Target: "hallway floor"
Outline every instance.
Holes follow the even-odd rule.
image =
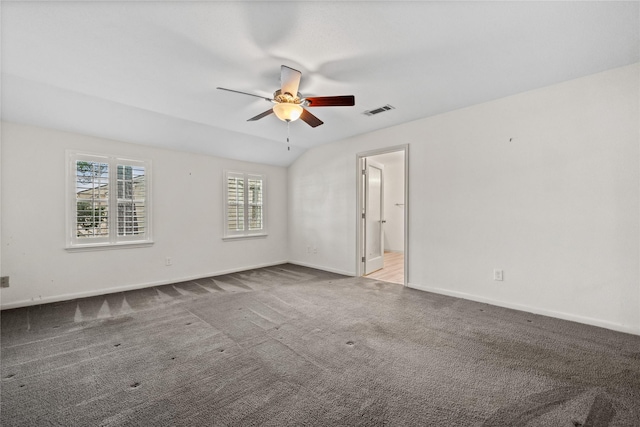
[[[404,253],[398,252],[385,252],[384,257],[384,267],[381,269],[367,275],[365,277],[378,280],[404,285]]]

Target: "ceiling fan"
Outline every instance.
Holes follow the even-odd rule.
[[[340,96],[312,97],[304,98],[298,91],[301,76],[301,72],[292,68],[282,65],[281,68],[281,88],[274,92],[273,99],[245,92],[219,87],[217,89],[243,94],[260,98],[270,102],[275,103],[272,108],[258,115],[247,120],[248,121],[255,121],[263,118],[273,113],[281,120],[287,122],[291,122],[300,118],[309,125],[314,128],[324,123],[321,120],[306,110],[306,108],[315,107],[342,106],[355,106],[355,99],[354,95]]]

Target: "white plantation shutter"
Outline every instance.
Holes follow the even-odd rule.
[[[250,174],[247,180],[248,194],[248,226],[250,231],[263,230],[263,181],[262,177],[251,175]]]
[[[265,177],[262,175],[248,174],[249,173],[225,171],[225,191],[225,237],[235,237],[265,234],[264,207],[264,189]]]
[[[146,216],[147,211],[146,200],[146,168],[141,165],[129,165],[117,164],[117,186],[118,190],[117,199],[118,209],[117,224],[118,236],[144,236],[146,232]]]
[[[70,176],[72,192],[69,204],[68,224],[69,238],[68,247],[108,246],[128,243],[151,242],[149,202],[149,191],[150,162],[125,159],[108,156],[68,152]]]
[[[74,163],[75,199],[75,227],[76,238],[95,241],[108,241],[110,228],[109,219],[109,166],[106,158],[94,158],[92,159],[77,159]]]
[[[229,233],[242,233],[245,231],[244,208],[244,203],[245,199],[244,194],[244,178],[243,174],[229,172],[227,175],[227,207],[226,211],[227,231]]]

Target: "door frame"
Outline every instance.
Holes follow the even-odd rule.
[[[404,255],[404,286],[408,286],[409,282],[409,196],[409,144],[394,146],[362,152],[356,154],[356,232],[356,274],[358,278],[364,275],[364,264],[361,259],[365,256],[365,250],[363,246],[364,237],[362,229],[362,216],[364,192],[363,187],[364,180],[361,168],[363,158],[400,151],[404,152]]]

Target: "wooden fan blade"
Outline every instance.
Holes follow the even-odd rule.
[[[273,102],[273,99],[262,96],[244,92],[230,89],[223,88],[221,87],[217,87],[217,89],[232,92],[247,95],[260,98],[270,102]]]
[[[290,94],[294,97],[297,96],[300,81],[301,77],[301,72],[286,66],[282,64],[281,69],[281,93],[283,94],[288,92]]]
[[[318,126],[323,124],[323,122],[315,116],[307,111],[306,109],[303,109],[300,119],[301,119],[309,125],[314,128]]]
[[[338,106],[355,106],[355,98],[352,94],[347,96],[338,96],[316,97],[307,97],[306,100],[309,104],[308,107]]]
[[[258,115],[247,120],[248,121],[256,121],[273,113],[273,109],[270,109]]]

